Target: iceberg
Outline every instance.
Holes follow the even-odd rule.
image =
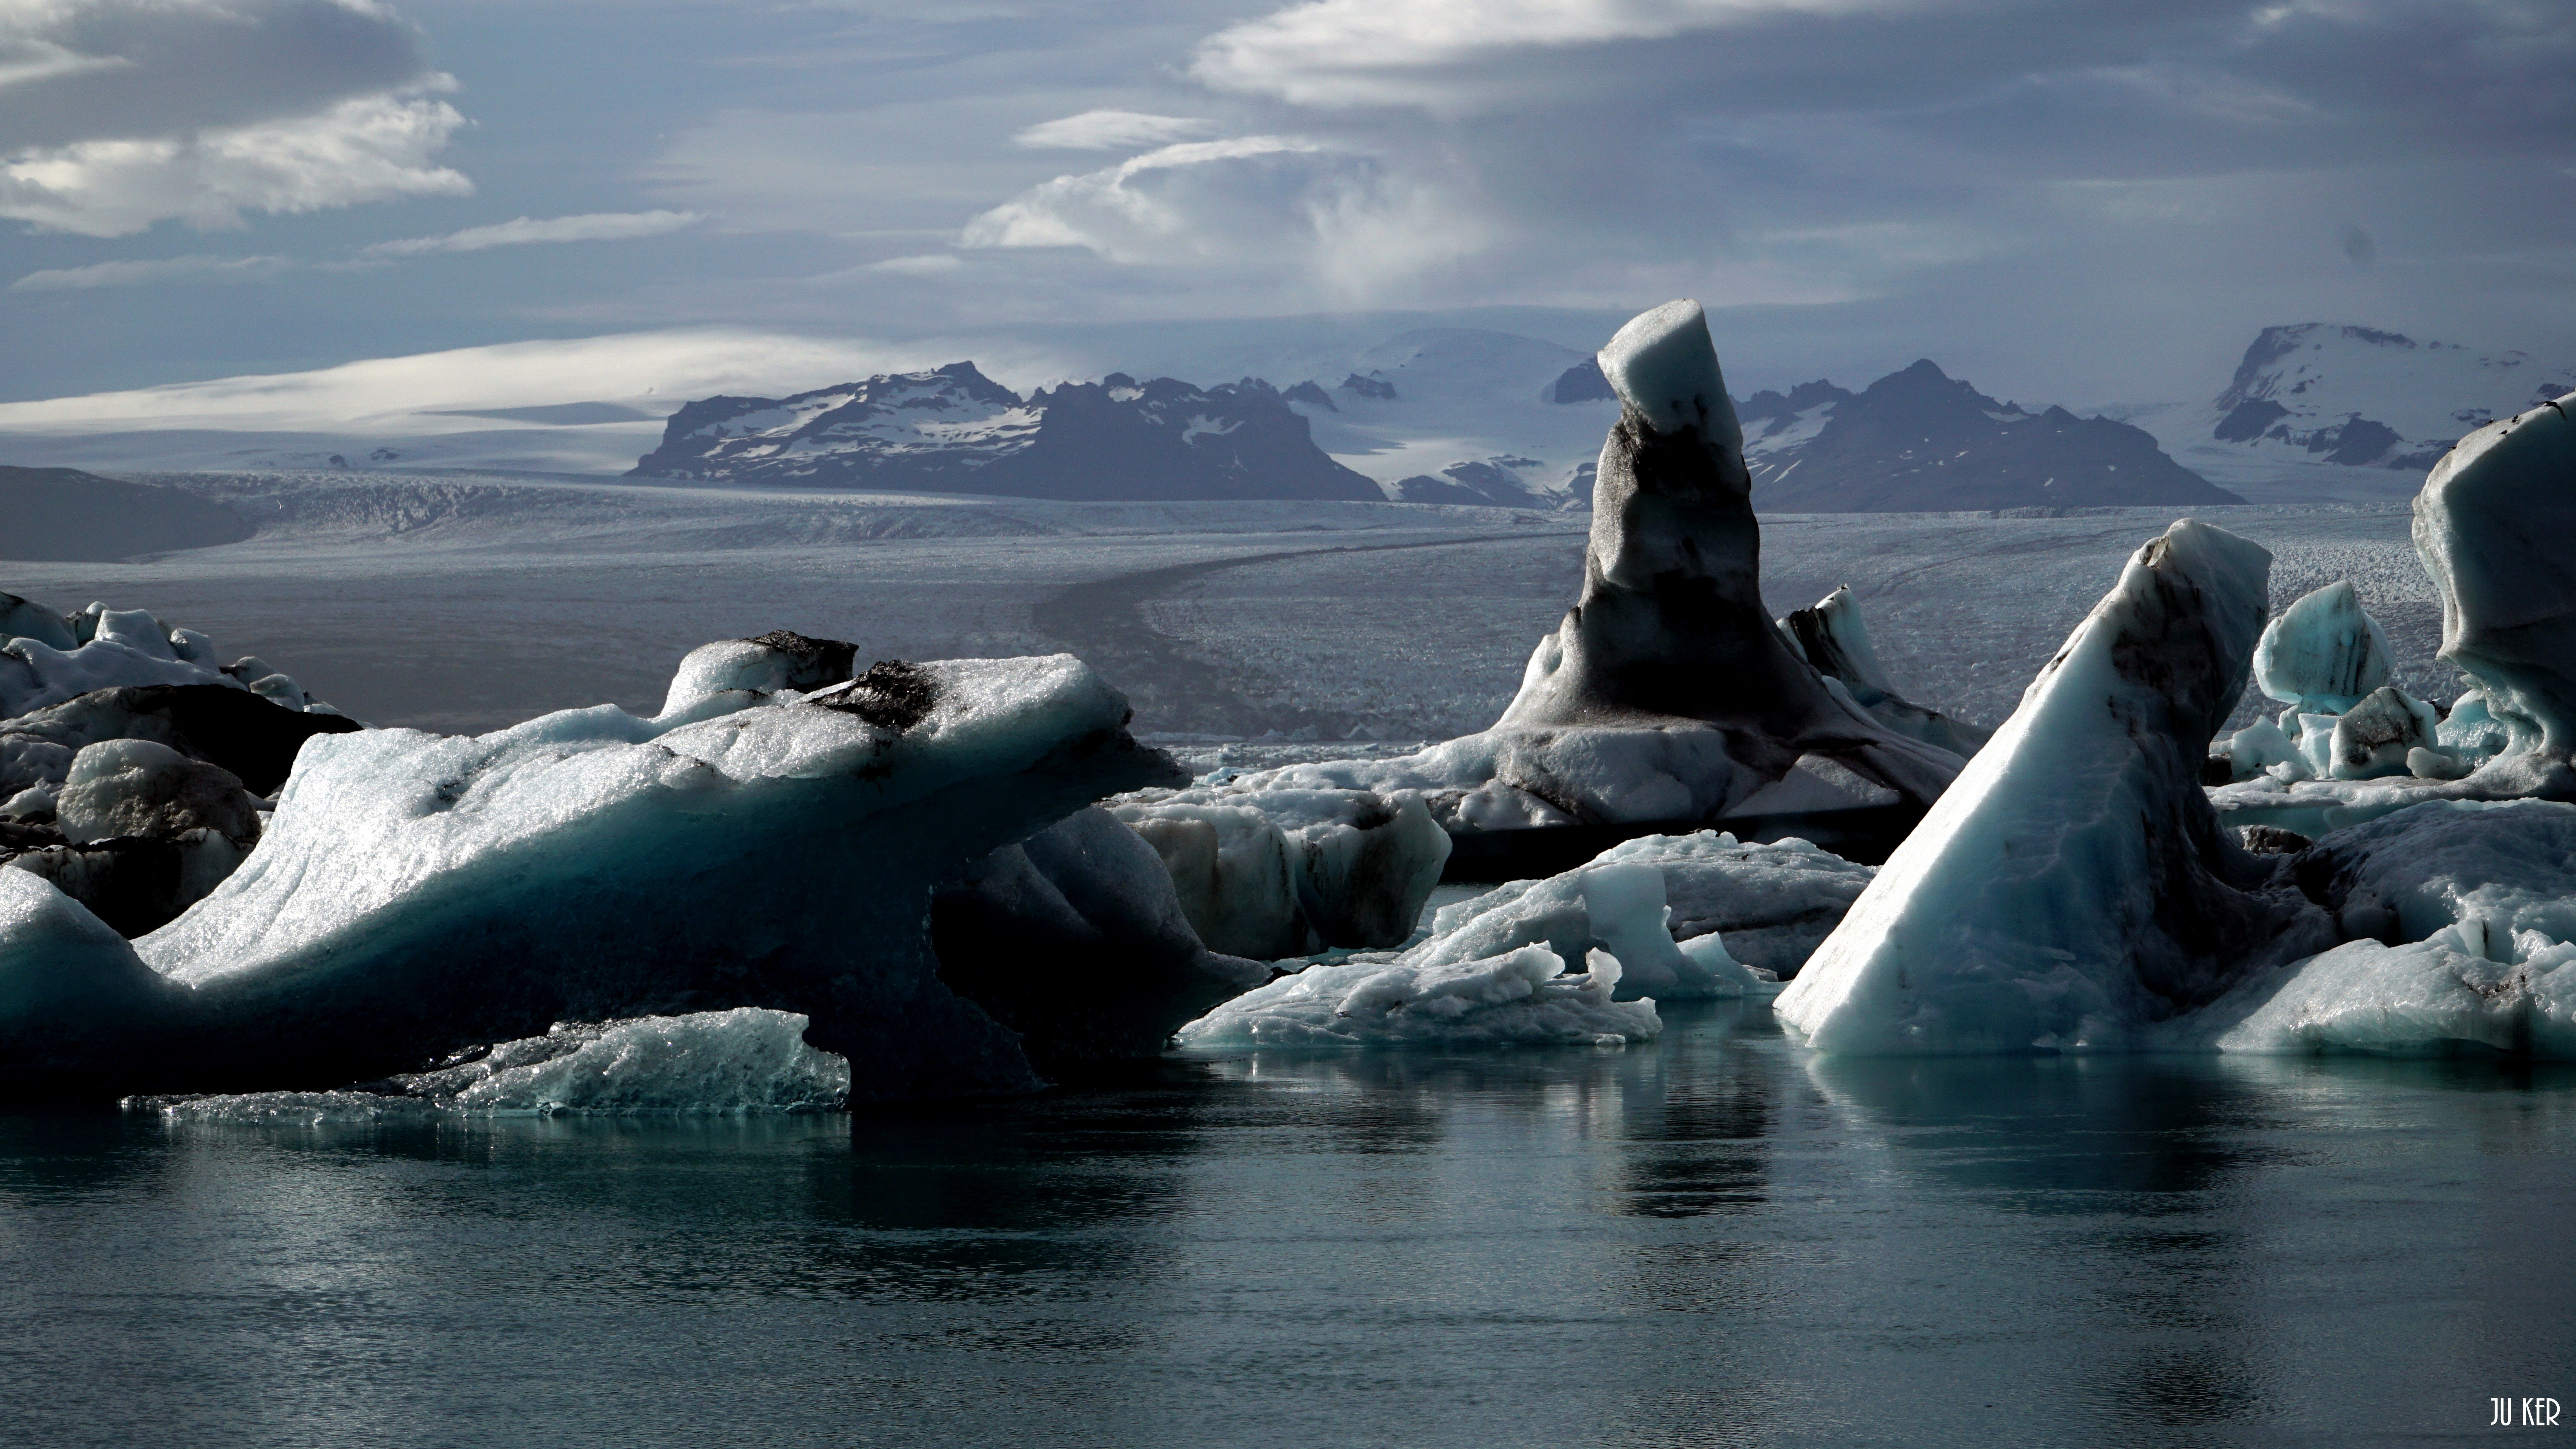
[[[501,1043],[430,1071],[401,1075],[362,1089],[132,1099],[173,1123],[377,1121],[438,1115],[730,1115],[837,1110],[847,1101],[851,1074],[847,1060],[812,1048],[802,1038],[808,1019],[792,1013],[738,1007],[728,1011],[594,1023],[557,1023],[542,1036]]]
[[[2264,631],[2253,655],[2254,678],[2264,694],[2299,713],[2340,714],[2389,681],[2393,667],[2385,631],[2363,609],[2350,581],[2338,581],[2304,595],[2282,610]]]
[[[2430,707],[2403,695],[2384,701],[2338,745],[2341,713],[2299,715],[2298,758],[2212,793],[2213,802],[2230,825],[2276,827],[2315,837],[2430,800],[2576,799],[2576,550],[2576,425],[2566,414],[2573,395],[2472,431],[2436,463],[2414,503],[2413,533],[2418,553],[2443,604],[2441,658],[2460,669],[2472,687],[2425,735]],[[2281,693],[2325,678],[2327,671],[2283,677]],[[2333,680],[2356,685],[2371,676],[2365,669]],[[2348,764],[2345,751],[2364,748],[2363,764]],[[2302,636],[2321,648],[2329,630]]]
[[[1383,796],[1361,789],[1197,788],[1135,792],[1112,803],[1112,812],[1159,852],[1192,925],[1212,948],[1264,960],[1311,954],[1330,947],[1367,948],[1400,945],[1410,936],[1451,852],[1450,838],[1413,791]]]
[[[1777,1002],[1778,1017],[1814,1048],[1851,1053],[1981,1053],[2135,1046],[2141,1029],[2212,1003],[2262,965],[2312,954],[2338,939],[2331,920],[2284,883],[2285,857],[2249,855],[2221,825],[2199,783],[2207,743],[2238,701],[2265,610],[2269,554],[2237,536],[2187,519],[2136,551],[2113,588],[2028,689],[2018,709],[1895,853]]]
[[[1652,1039],[1661,1026],[1652,1000],[1615,1001],[1621,965],[1606,953],[1596,953],[1587,973],[1563,975],[1561,959],[1544,947],[1528,946],[1491,959],[1432,965],[1374,962],[1313,966],[1235,999],[1180,1029],[1178,1040],[1184,1048],[1273,1047],[1618,1045]]]
[[[26,872],[5,871],[19,908],[0,920],[0,979],[35,982],[0,1019],[0,1086],[20,1093],[104,1087],[123,1093],[325,1087],[386,1076],[473,1044],[534,1037],[558,1021],[609,1021],[754,1006],[809,1016],[808,1043],[851,1062],[853,1099],[1015,1093],[1040,1082],[1010,1030],[937,978],[925,924],[935,884],[1103,795],[1179,778],[1179,769],[1126,734],[1127,703],[1077,659],[879,663],[855,680],[814,693],[729,691],[685,724],[640,719],[612,706],[564,711],[484,736],[457,739],[392,728],[307,740],[256,851],[206,899],[116,955],[111,933]],[[71,960],[88,988],[45,988]],[[85,1007],[93,988],[128,1002],[111,1013]]]
[[[1266,963],[1211,951],[1194,929],[1165,865],[1152,846],[1105,809],[1089,806],[1015,845],[1004,846],[976,862],[934,896],[931,919],[939,979],[1014,1032],[1035,1069],[1049,1074],[1090,1062],[1154,1056],[1164,1048],[1174,1027],[1273,977]]]
[[[1621,843],[1582,866],[1547,879],[1510,882],[1435,912],[1427,938],[1404,953],[1407,961],[1454,962],[1492,956],[1526,944],[1547,944],[1567,964],[1583,962],[1593,949],[1610,949],[1635,971],[1635,967],[1602,926],[1597,882],[1602,871],[1648,869],[1659,878],[1652,906],[1668,912],[1652,920],[1685,953],[1710,940],[1750,972],[1735,983],[1792,978],[1871,881],[1875,868],[1841,859],[1800,839],[1752,845],[1723,832],[1706,831],[1684,836],[1644,836]]]
[[[1614,841],[1659,825],[1728,824],[1740,834],[1797,835],[1857,851],[1885,849],[1948,785],[1963,763],[1958,753],[1890,727],[1802,656],[1767,611],[1759,590],[1759,538],[1738,425],[1700,305],[1682,299],[1630,320],[1599,355],[1601,369],[1623,406],[1600,454],[1581,593],[1559,627],[1536,645],[1517,694],[1492,728],[1406,757],[1297,765],[1235,781],[1242,789],[1413,792],[1455,842],[1451,874],[1490,880],[1566,857],[1568,828],[1583,827],[1577,861]]]
[[[234,774],[254,795],[272,796],[284,783],[305,740],[319,734],[350,733],[362,726],[339,714],[291,709],[231,684],[192,684],[104,688],[0,722],[0,800],[33,788],[50,794],[62,784],[76,754],[86,746],[121,739],[150,740]]]
[[[250,691],[294,710],[330,708],[308,697],[291,679],[248,656],[227,667],[216,665],[213,642],[199,631],[170,628],[145,610],[114,610],[96,602],[80,614],[60,616],[16,595],[0,593],[0,720],[12,719],[99,690],[121,686],[202,685]]]
[[[1838,587],[1813,606],[1796,610],[1777,621],[1793,648],[1824,677],[1828,688],[1839,688],[1855,704],[1892,731],[1965,758],[1973,756],[1991,736],[1990,731],[1952,719],[1902,698],[1877,658],[1856,600],[1847,585]]]
[[[2335,833],[2302,854],[2294,864],[2352,940],[2311,957],[2257,971],[2229,996],[2171,1030],[2172,1043],[2251,1053],[2353,1052],[2392,1055],[2499,1054],[2576,1060],[2576,804],[2529,801],[2432,801]]]

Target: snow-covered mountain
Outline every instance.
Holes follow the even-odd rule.
[[[1990,398],[1923,359],[1856,394],[1819,380],[1784,393],[1762,392],[1738,404],[1758,507],[1767,512],[1897,512],[2069,506],[2187,505],[2243,502],[2166,456],[2152,434],[2106,417],[2080,418],[2055,405],[2036,413]]]
[[[1306,419],[1259,379],[1204,388],[1166,378],[1143,383],[1115,372],[1099,383],[1069,383],[1021,397],[962,361],[927,372],[887,375],[783,398],[718,397],[691,402],[670,417],[660,446],[640,459],[631,476],[805,487],[863,488],[1085,500],[1273,499],[1374,499],[1383,495],[1368,478],[1335,462],[1315,444]]]
[[[2283,460],[2423,471],[2465,434],[2487,423],[2576,390],[2576,366],[2550,366],[2520,351],[2478,352],[2457,344],[2430,342],[2360,326],[2308,323],[2266,327],[2246,352],[2229,384],[2196,420],[2210,440]]]
[[[1561,506],[1577,470],[1596,456],[1619,408],[1606,386],[1564,402],[1552,401],[1561,378],[1597,367],[1589,353],[1540,339],[1481,329],[1435,328],[1402,333],[1344,359],[1282,395],[1313,423],[1316,441],[1339,460],[1385,484],[1388,496],[1410,501],[1505,503],[1509,506]],[[1337,385],[1320,381],[1337,374],[1345,376]]]

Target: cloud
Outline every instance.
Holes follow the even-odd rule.
[[[83,290],[180,282],[249,282],[269,280],[297,266],[291,259],[278,256],[229,258],[201,255],[190,255],[164,259],[113,261],[72,268],[38,270],[21,277],[7,287],[12,292]]]
[[[777,396],[842,379],[938,366],[971,354],[966,343],[933,339],[903,343],[837,339],[736,328],[687,328],[511,343],[364,360],[307,372],[247,376],[0,405],[0,431],[50,434],[148,429],[329,430],[392,419],[433,432],[490,425],[452,416],[453,411],[591,401],[626,402],[664,411],[675,401],[720,394]],[[1020,387],[1070,376],[1064,360],[1029,346],[996,348],[988,339],[970,351],[990,377]]]
[[[470,193],[466,177],[431,160],[465,119],[436,95],[455,83],[430,68],[418,30],[376,0],[7,0],[0,11],[0,215],[45,228],[101,237],[127,235],[172,218],[203,229],[238,226],[245,211],[305,212],[397,197]]]
[[[1013,137],[1015,144],[1032,149],[1110,150],[1155,147],[1205,137],[1218,128],[1206,120],[1113,109],[1097,109],[1028,127]]]
[[[506,222],[469,228],[443,235],[387,241],[362,248],[362,256],[410,256],[437,253],[470,253],[505,246],[631,239],[664,235],[698,224],[705,216],[695,212],[656,210],[635,213],[597,213],[537,220],[525,216]]]
[[[1328,284],[1339,300],[1363,295],[1380,282],[1475,251],[1484,241],[1478,219],[1430,186],[1396,172],[1376,155],[1305,137],[1253,136],[1167,146],[1098,171],[1053,178],[970,220],[960,237],[964,246],[984,248],[1081,247],[1119,264],[1301,270]]]
[[[1306,106],[1410,104],[1424,100],[1423,74],[1521,50],[1556,50],[1615,42],[1665,39],[1685,33],[1786,17],[1834,16],[1902,8],[1885,0],[1312,0],[1230,27],[1202,42],[1190,66],[1191,75],[1218,89],[1267,94]]]
[[[963,266],[963,260],[951,254],[928,254],[895,257],[869,264],[864,270],[875,272],[923,276],[944,274],[960,270]]]

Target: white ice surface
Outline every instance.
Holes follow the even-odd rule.
[[[2215,528],[2185,520],[2133,557],[2116,585],[2028,692],[2021,707],[1912,832],[1778,1002],[1779,1017],[1818,1049],[1867,1054],[2019,1052],[2051,1047],[2120,1047],[2151,1017],[2133,962],[2162,937],[2162,877],[2190,845],[2157,835],[2188,804],[2169,797],[2196,784],[2173,776],[2202,746],[2143,738],[2173,709],[2152,679],[2137,679],[2125,648],[2170,629],[2209,631],[2215,649],[2244,660],[2258,631],[2268,558],[2260,548]]]
[[[2319,842],[2338,866],[2345,929],[2382,935],[2400,944],[2365,938],[2255,975],[2226,998],[2165,1029],[2168,1043],[2254,1053],[2360,1052],[2411,1056],[2493,1052],[2576,1060],[2576,805],[2536,801],[2490,802],[2447,801],[2421,804]]]
[[[1620,964],[1603,953],[1586,973],[1567,975],[1555,952],[1532,945],[1488,959],[1426,965],[1374,962],[1313,966],[1236,998],[1180,1030],[1177,1040],[1188,1048],[1409,1046],[1480,1047],[1562,1044],[1618,1045],[1651,1039],[1661,1029],[1653,1001],[1614,1002]]]
[[[808,1018],[792,1013],[740,1007],[733,1010],[593,1023],[559,1023],[544,1036],[499,1043],[473,1062],[390,1079],[387,1091],[275,1092],[150,1099],[150,1105],[171,1122],[326,1122],[432,1115],[730,1115],[833,1110],[846,1103],[851,1079],[847,1060],[808,1046],[801,1037]]]

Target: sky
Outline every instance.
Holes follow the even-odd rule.
[[[820,387],[824,371],[974,358],[1017,387],[1118,369],[1215,381],[1431,324],[1499,327],[1589,349],[1625,316],[1676,295],[1702,299],[1738,392],[1825,375],[1852,386],[1926,355],[1994,395],[2079,405],[2207,399],[2264,324],[2329,320],[2563,359],[2576,343],[2576,4],[2545,0],[1265,0],[888,4],[835,0],[0,0],[0,403],[438,354],[572,376],[534,400],[555,401],[591,367],[689,389],[743,376]]]

